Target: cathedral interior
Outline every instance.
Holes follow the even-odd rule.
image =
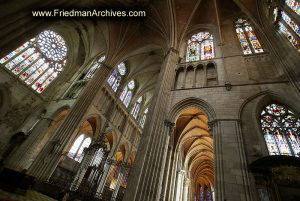
[[[206,201],[300,201],[300,0],[83,0],[39,1],[2,0],[0,4],[0,176],[0,201]],[[102,8],[135,11],[135,17],[38,17],[33,15],[33,11],[59,9],[95,9]]]

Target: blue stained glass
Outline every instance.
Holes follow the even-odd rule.
[[[300,51],[300,44],[294,37],[286,28],[280,21],[279,24],[279,28],[280,32],[284,34],[285,36],[289,41],[298,51],[299,53]]]
[[[300,3],[296,0],[285,0],[286,4],[294,11],[299,15],[300,15]]]
[[[265,107],[261,114],[261,125],[264,136],[268,149],[270,155],[286,155],[300,157],[300,119],[296,117],[294,113],[286,108],[287,107],[277,104],[273,103]]]
[[[296,34],[300,37],[300,29],[298,25],[283,11],[281,12],[283,20],[293,29]]]

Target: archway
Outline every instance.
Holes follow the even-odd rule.
[[[214,166],[213,143],[213,139],[209,132],[208,121],[208,117],[202,110],[195,107],[188,107],[180,112],[176,121],[176,125],[174,137],[174,141],[176,146],[178,159],[177,166],[178,171],[176,176],[175,197],[176,201],[182,200],[211,201],[213,200],[214,176]]]

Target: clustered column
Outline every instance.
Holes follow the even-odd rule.
[[[158,198],[162,180],[161,178],[161,173],[164,169],[163,157],[166,144],[167,136],[163,134],[164,128],[164,121],[167,111],[166,111],[169,99],[171,89],[175,74],[176,63],[178,59],[178,51],[170,48],[165,58],[161,68],[161,71],[154,95],[155,98],[152,103],[145,126],[143,136],[141,139],[134,166],[133,167],[132,174],[129,179],[128,186],[123,201],[152,201]]]

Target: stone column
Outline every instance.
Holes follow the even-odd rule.
[[[37,147],[41,142],[45,136],[45,130],[47,130],[50,125],[52,121],[52,119],[48,118],[42,118],[44,119],[40,120],[27,138],[21,145],[16,152],[13,153],[9,158],[5,165],[6,166],[17,171],[20,171],[24,169],[28,169],[29,167],[32,163],[36,156],[33,152],[36,151]]]
[[[29,170],[29,174],[36,177],[41,180],[48,180],[53,172],[57,166],[63,154],[65,148],[69,142],[69,140],[73,133],[80,123],[85,113],[91,105],[92,102],[98,91],[99,91],[109,75],[112,69],[112,68],[105,64],[102,64],[93,77],[89,82],[87,86],[76,101],[73,106],[69,114],[65,119],[52,138],[43,149],[38,156]]]
[[[253,200],[252,196],[249,189],[249,179],[247,167],[247,163],[245,155],[245,150],[243,144],[243,140],[241,131],[240,126],[240,119],[221,119],[215,121],[209,124],[213,124],[212,130],[214,137],[215,165],[215,188],[215,201],[224,201],[224,199],[231,200],[235,200],[238,196],[240,200],[251,201]]]
[[[184,182],[184,185],[183,198],[182,200],[185,201],[189,201],[189,187],[190,181],[187,177]]]
[[[176,182],[176,174],[178,162],[178,152],[176,149],[172,155],[172,168],[170,169],[171,173],[169,175],[169,180],[168,178],[169,183],[167,191],[167,195],[166,200],[169,201],[173,201],[174,197],[175,188]]]
[[[168,146],[166,146],[165,155],[166,157],[165,162],[166,160],[165,164],[163,177],[160,177],[163,179],[162,184],[160,195],[160,201],[164,201],[166,198],[167,187],[169,177],[169,173],[171,172],[170,168],[172,155],[173,145],[173,136],[175,127],[175,123],[172,123],[168,121],[166,121],[165,124],[169,127],[169,131]]]
[[[165,130],[164,134],[167,135],[166,141],[164,146],[165,150],[163,152],[163,163],[162,161],[163,167],[161,173],[161,174],[159,177],[159,184],[161,184],[160,188],[158,189],[159,191],[156,196],[160,196],[155,199],[157,200],[163,200],[164,198],[165,190],[165,186],[169,169],[170,163],[170,148],[169,150],[170,135],[173,135],[174,131],[175,124],[167,120],[165,120]],[[169,156],[168,158],[166,157]]]
[[[163,152],[165,149],[165,142],[168,135],[161,135],[164,127],[164,121],[167,111],[167,106],[173,81],[175,77],[175,71],[178,55],[178,51],[170,48],[164,60],[156,87],[154,97],[154,99],[150,108],[144,129],[143,137],[141,139],[137,155],[128,184],[128,186],[123,201],[152,201],[156,199],[159,191],[158,189],[161,185],[162,180],[159,178],[164,167],[163,160]]]

